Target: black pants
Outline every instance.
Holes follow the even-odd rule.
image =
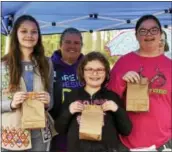
[[[130,151],[120,140],[119,138],[119,145],[118,152],[130,152]]]
[[[116,152],[118,151],[114,148],[111,148],[107,146],[100,142],[88,141],[86,141],[82,142],[81,140],[80,144],[80,148],[79,152]]]

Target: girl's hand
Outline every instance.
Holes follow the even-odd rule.
[[[50,102],[50,96],[48,92],[43,92],[45,91],[41,92],[38,92],[36,96],[36,100],[37,99],[43,103],[46,105],[44,106],[48,106]]]
[[[141,82],[140,81],[140,77],[138,73],[134,71],[128,71],[123,77],[122,79],[127,82],[132,83],[136,82],[137,83]]]
[[[102,108],[104,112],[109,111],[116,112],[118,108],[118,106],[115,102],[111,100],[107,100],[102,106]]]
[[[71,114],[74,114],[78,112],[82,112],[84,108],[84,105],[81,103],[77,101],[76,101],[72,103],[71,103],[69,107],[69,110]]]
[[[27,98],[27,93],[25,92],[16,92],[13,97],[13,99],[11,103],[11,107],[12,109],[16,109],[20,107],[21,103],[23,103]]]

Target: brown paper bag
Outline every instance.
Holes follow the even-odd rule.
[[[128,83],[127,85],[127,89],[126,106],[126,110],[129,111],[140,112],[149,111],[149,103],[148,86],[148,79],[146,78],[141,78],[140,82],[139,84],[135,83]]]
[[[44,104],[42,102],[38,101],[35,99],[36,93],[34,92],[30,92],[29,91],[28,96],[27,100],[22,104],[22,128],[27,129],[34,129],[45,128],[45,115]]]
[[[104,119],[102,107],[97,105],[85,105],[81,115],[80,125],[79,132],[79,139],[92,140],[96,141],[100,141],[102,138],[102,131],[103,121]]]

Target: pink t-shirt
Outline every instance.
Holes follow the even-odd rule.
[[[155,144],[157,148],[161,146],[169,140],[172,139],[172,126],[171,122],[172,112],[172,105],[171,96],[172,92],[171,79],[172,78],[171,71],[172,60],[163,55],[155,57],[142,57],[133,52],[131,52],[121,57],[117,62],[113,68],[111,72],[111,76],[110,81],[108,85],[108,88],[119,94],[123,98],[125,99],[124,94],[126,90],[126,82],[122,80],[124,74],[129,71],[135,71],[148,78],[150,83],[149,88],[150,107],[149,112],[127,112],[133,124],[133,128],[131,134],[128,136],[120,136],[121,141],[125,146],[129,148],[148,147]]]

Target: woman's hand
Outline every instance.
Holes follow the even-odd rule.
[[[104,112],[109,111],[116,112],[118,108],[118,106],[115,102],[111,100],[107,100],[102,106],[102,108]]]
[[[21,103],[23,103],[27,98],[27,93],[25,92],[16,92],[13,97],[13,99],[11,103],[11,107],[12,109],[16,109],[20,107]]]
[[[77,101],[76,101],[72,103],[71,103],[69,107],[69,110],[71,114],[74,114],[78,112],[82,112],[84,108],[84,105],[81,103]]]
[[[141,82],[140,81],[140,77],[138,73],[134,71],[128,71],[123,77],[122,79],[127,82],[132,83],[136,82],[137,83]]]
[[[36,96],[36,100],[37,99],[41,102],[42,102],[47,108],[50,102],[50,96],[48,92],[42,91],[44,92],[38,92]]]

